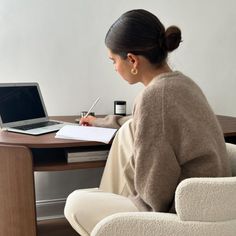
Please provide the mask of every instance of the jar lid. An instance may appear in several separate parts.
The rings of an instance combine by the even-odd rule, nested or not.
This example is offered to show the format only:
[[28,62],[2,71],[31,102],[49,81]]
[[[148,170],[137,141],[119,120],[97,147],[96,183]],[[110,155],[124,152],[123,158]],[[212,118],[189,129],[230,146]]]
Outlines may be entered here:
[[125,105],[126,103],[126,101],[114,101],[115,104],[121,105]]

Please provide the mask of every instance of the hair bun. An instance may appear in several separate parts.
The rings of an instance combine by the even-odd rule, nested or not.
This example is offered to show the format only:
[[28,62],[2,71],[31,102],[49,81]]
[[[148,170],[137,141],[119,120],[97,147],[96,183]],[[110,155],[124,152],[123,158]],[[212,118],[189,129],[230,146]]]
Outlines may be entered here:
[[179,45],[181,41],[181,30],[177,27],[175,26],[171,26],[167,28],[165,32],[165,45],[168,52],[170,52],[176,49]]

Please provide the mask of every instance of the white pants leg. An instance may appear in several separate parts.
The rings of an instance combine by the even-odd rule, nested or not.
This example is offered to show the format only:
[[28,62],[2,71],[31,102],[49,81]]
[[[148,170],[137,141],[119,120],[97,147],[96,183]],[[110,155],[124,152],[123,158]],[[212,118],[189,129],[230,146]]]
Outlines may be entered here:
[[92,189],[76,190],[68,196],[64,212],[67,219],[75,230],[82,236],[88,236],[98,222],[107,216],[120,212],[134,212],[138,210],[129,198],[126,197],[133,191],[133,170],[131,161],[133,142],[132,120],[129,120],[120,128],[115,137],[111,148],[107,162],[99,189]]
[[120,212],[134,212],[138,211],[138,210],[129,198],[122,196],[116,194],[103,192],[97,189],[88,189],[86,190],[77,190],[73,192],[68,196],[64,212],[65,216],[75,230],[82,236],[89,236],[91,232],[98,222],[110,215]]
[[121,195],[127,196],[134,192],[134,169],[132,163],[132,159],[131,159],[133,152],[133,137],[132,120],[133,119],[129,120],[121,127],[113,141],[113,142],[105,168],[103,174],[102,179],[100,185],[100,189],[105,192],[110,192]]

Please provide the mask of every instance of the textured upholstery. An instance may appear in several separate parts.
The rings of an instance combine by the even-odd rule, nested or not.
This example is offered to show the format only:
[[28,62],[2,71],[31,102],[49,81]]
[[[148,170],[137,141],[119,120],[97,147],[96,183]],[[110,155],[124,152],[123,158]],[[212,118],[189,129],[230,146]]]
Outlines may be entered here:
[[187,179],[181,182],[177,187],[175,201],[177,214],[181,220],[188,221],[205,221],[207,222],[224,221],[236,219],[236,177],[228,177],[226,182],[226,178],[195,178]]
[[134,212],[128,213],[119,213],[109,216],[98,223],[91,233],[91,236],[236,236],[236,220],[230,221],[224,221],[215,223],[211,222],[182,221],[178,219],[177,215],[173,214],[166,213]]
[[[224,178],[192,178],[182,181],[177,188],[175,198],[177,214],[150,212],[136,212],[120,213],[114,214],[105,218],[98,223],[92,231],[91,236],[165,236],[223,236],[236,236],[236,177],[226,177]],[[233,176],[236,176],[236,145],[231,144],[227,144],[227,151],[231,161],[232,170]]]

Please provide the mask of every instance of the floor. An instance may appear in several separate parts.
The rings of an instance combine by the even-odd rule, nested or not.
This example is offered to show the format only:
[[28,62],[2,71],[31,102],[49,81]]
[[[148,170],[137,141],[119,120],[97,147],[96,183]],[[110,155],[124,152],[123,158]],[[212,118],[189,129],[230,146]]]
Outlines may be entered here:
[[64,219],[52,219],[54,220],[40,221],[38,223],[38,236],[79,236],[79,234],[75,231],[73,229],[68,222]]

